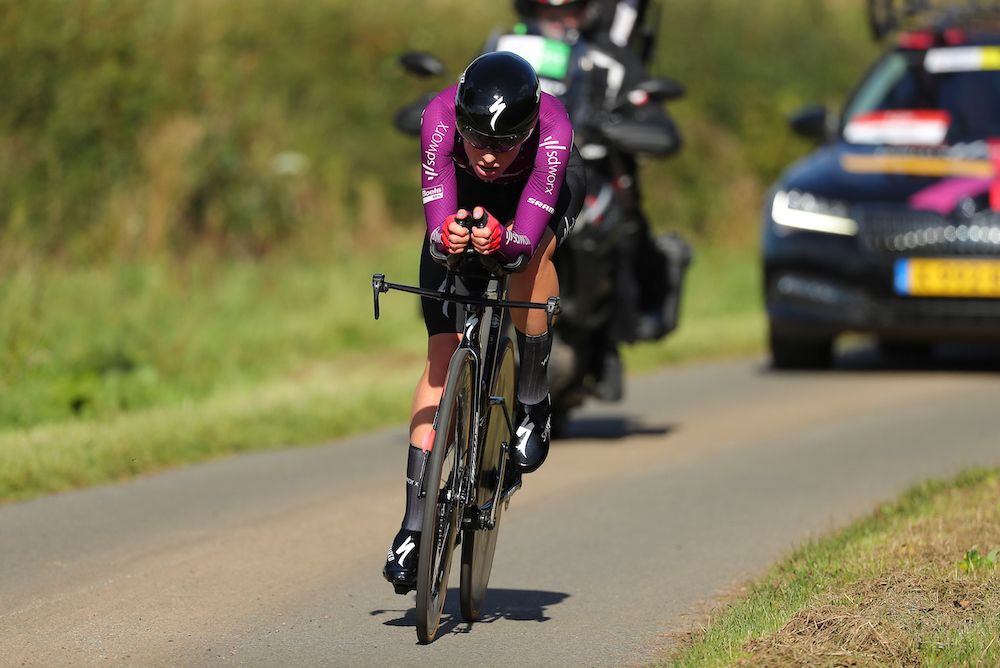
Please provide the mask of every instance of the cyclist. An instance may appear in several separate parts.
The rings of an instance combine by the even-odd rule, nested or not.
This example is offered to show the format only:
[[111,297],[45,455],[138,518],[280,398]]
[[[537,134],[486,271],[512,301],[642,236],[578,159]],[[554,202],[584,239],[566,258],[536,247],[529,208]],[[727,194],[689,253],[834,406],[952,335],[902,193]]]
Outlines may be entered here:
[[[585,187],[582,161],[573,146],[573,129],[561,101],[541,92],[538,77],[529,63],[513,53],[495,52],[480,56],[467,67],[458,84],[442,91],[426,106],[421,128],[422,194],[427,231],[420,262],[420,285],[428,289],[443,289],[448,272],[441,262],[471,246],[477,253],[494,256],[511,268],[510,299],[521,301],[544,301],[560,292],[552,258],[558,245],[571,230],[582,205]],[[417,497],[423,463],[433,443],[432,421],[443,390],[449,360],[461,338],[463,309],[455,304],[423,298],[422,309],[428,336],[427,361],[413,398],[407,466],[406,503],[401,528],[391,543],[382,575],[394,585],[415,586],[423,504]],[[545,312],[512,309],[520,362],[515,414],[516,444],[512,452],[517,475],[538,469],[548,453],[551,409],[548,391],[547,368],[550,345]],[[471,217],[486,220],[486,226],[470,231],[459,223]],[[465,295],[475,288],[474,280],[456,278],[456,288]]]

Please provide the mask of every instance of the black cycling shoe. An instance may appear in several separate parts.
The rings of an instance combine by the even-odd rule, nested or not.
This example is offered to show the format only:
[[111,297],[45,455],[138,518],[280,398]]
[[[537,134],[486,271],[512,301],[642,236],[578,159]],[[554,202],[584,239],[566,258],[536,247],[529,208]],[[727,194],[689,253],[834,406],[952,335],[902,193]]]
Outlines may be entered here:
[[653,309],[642,312],[639,316],[636,326],[636,336],[639,341],[654,341],[662,339],[670,331],[664,314],[661,309]]
[[623,367],[617,347],[612,346],[605,353],[603,357],[599,380],[595,383],[593,390],[595,397],[603,401],[620,401],[624,395],[623,386]]
[[551,429],[551,399],[547,395],[544,400],[535,405],[524,405],[517,401],[516,419],[515,446],[511,452],[511,463],[515,464],[522,473],[532,472],[538,469],[547,457],[550,443]]
[[405,594],[416,588],[418,561],[418,554],[421,532],[404,529],[400,529],[389,548],[383,572],[384,579],[393,584],[396,594]]

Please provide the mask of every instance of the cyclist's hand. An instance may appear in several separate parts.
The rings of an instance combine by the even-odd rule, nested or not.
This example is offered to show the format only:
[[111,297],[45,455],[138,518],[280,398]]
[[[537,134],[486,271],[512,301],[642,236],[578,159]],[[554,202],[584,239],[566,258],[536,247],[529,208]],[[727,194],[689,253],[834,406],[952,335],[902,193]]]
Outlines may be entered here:
[[464,252],[470,240],[469,230],[462,225],[459,221],[463,220],[468,217],[468,212],[461,208],[456,214],[447,216],[441,226],[441,234],[442,244],[448,254],[458,254]]
[[493,253],[499,249],[503,233],[505,229],[503,225],[487,211],[482,207],[477,206],[474,210],[473,217],[478,220],[485,218],[487,222],[484,227],[474,227],[471,234],[473,246],[476,251],[481,254],[486,255]]

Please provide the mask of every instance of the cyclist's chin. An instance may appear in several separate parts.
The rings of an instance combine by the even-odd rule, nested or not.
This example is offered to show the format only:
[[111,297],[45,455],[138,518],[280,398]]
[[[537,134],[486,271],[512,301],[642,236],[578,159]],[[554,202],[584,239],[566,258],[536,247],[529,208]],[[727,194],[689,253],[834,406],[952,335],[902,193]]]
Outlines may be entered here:
[[499,169],[485,170],[476,164],[475,169],[477,175],[481,180],[488,181],[492,181],[499,177],[502,174],[503,170]]

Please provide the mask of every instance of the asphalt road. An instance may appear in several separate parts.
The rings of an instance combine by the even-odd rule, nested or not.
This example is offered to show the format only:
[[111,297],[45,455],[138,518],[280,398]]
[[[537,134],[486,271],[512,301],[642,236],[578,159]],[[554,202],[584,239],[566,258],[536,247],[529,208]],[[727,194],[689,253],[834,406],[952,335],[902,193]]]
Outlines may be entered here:
[[470,626],[459,619],[457,590],[451,591],[442,634],[430,647],[416,645],[412,596],[397,597],[379,575],[386,548],[401,515],[406,438],[401,428],[324,446],[233,458],[111,486],[0,507],[0,665],[302,665],[607,666],[646,663],[721,592],[758,573],[805,539],[844,524],[923,478],[948,476],[970,465],[1000,465],[1000,387],[997,361],[974,358],[907,369],[888,369],[861,353],[827,374],[773,374],[754,360],[692,367],[635,379],[626,402],[583,411],[573,425],[573,438],[557,444],[544,468],[530,476],[504,516],[484,622]]

